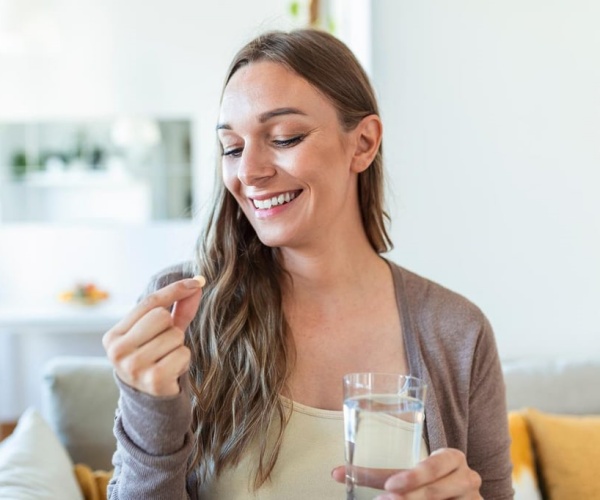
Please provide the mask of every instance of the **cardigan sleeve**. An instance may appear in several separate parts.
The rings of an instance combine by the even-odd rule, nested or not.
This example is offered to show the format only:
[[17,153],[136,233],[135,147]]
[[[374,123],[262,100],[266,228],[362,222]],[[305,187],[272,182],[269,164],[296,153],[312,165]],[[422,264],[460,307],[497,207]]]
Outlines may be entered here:
[[195,499],[197,494],[191,483],[186,491],[187,469],[192,448],[192,434],[190,429],[192,417],[191,406],[187,384],[183,382],[186,378],[182,377],[182,390],[177,396],[167,397],[155,397],[139,392],[117,379],[121,393],[114,425],[114,433],[117,439],[117,449],[113,457],[114,473],[108,488],[108,498],[112,500],[138,498],[150,498],[159,500],[188,499]]
[[469,466],[480,474],[482,479],[481,495],[487,500],[496,500],[513,499],[513,494],[511,474],[512,470],[510,455],[510,442],[505,394],[505,387],[499,357],[492,329],[485,316],[482,328],[474,353],[469,396],[467,455]]

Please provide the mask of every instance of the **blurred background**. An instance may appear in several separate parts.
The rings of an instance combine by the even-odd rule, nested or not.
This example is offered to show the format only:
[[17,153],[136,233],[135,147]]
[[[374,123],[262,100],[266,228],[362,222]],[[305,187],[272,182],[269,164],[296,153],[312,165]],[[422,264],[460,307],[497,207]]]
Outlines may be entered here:
[[482,308],[493,324],[502,358],[583,358],[600,353],[600,31],[600,4],[592,0],[507,0],[499,3],[468,0],[253,0],[194,1],[190,0],[0,0],[0,418],[13,418],[37,397],[39,365],[55,354],[102,354],[100,336],[130,308],[154,271],[190,257],[210,196],[216,168],[215,125],[223,76],[233,54],[245,42],[265,29],[315,25],[330,31],[351,46],[371,76],[382,110],[394,248],[389,258],[467,296]]

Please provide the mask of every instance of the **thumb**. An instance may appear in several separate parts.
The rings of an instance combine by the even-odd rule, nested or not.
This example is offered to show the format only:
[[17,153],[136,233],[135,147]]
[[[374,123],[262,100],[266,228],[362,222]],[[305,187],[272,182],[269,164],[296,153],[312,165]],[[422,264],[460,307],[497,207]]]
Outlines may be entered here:
[[172,311],[173,325],[185,332],[197,313],[202,295],[202,289],[198,288],[195,292],[188,296],[175,302]]

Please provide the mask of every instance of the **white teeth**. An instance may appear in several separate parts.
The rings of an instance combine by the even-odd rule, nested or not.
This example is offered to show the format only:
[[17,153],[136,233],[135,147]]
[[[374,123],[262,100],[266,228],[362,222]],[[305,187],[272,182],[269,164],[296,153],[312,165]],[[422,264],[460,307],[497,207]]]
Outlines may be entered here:
[[272,207],[284,204],[289,202],[296,198],[296,194],[288,192],[287,193],[272,197],[271,199],[259,200],[253,200],[254,206],[258,209],[269,209]]

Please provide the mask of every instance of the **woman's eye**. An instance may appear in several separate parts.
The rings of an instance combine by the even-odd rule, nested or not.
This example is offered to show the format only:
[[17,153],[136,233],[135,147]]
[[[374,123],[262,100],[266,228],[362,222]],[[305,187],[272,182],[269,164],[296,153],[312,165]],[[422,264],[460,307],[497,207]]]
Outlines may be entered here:
[[306,136],[307,135],[299,135],[288,139],[280,140],[273,140],[273,143],[278,147],[282,147],[284,148],[293,146],[301,142]]
[[240,157],[242,152],[242,148],[233,148],[229,149],[223,149],[222,152],[222,156],[229,157]]

